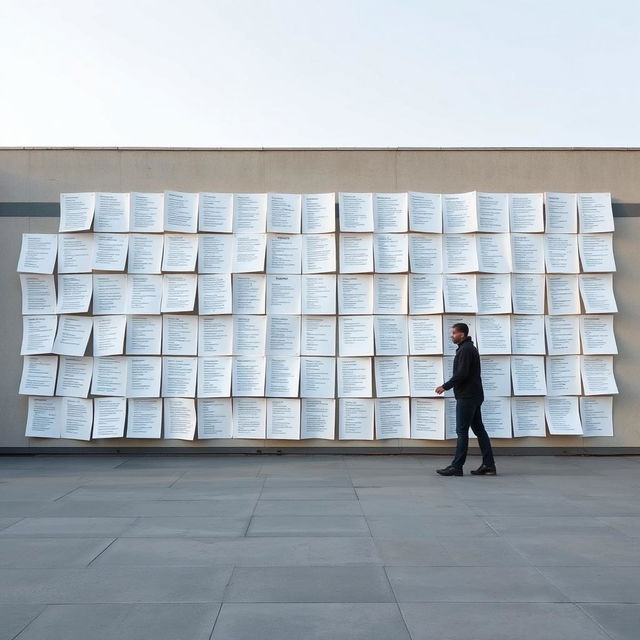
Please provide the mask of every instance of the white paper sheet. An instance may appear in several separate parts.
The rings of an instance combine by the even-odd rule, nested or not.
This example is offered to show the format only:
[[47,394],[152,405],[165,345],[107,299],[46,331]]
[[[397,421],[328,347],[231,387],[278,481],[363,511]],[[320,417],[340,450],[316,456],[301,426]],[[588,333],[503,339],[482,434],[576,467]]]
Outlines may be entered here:
[[262,356],[242,356],[233,358],[232,369],[232,392],[233,396],[256,396],[260,397],[265,395],[265,358]]
[[473,274],[461,274],[457,275],[447,274],[442,277],[443,294],[445,311],[448,313],[452,312],[463,313],[476,313],[478,308],[477,302],[476,281],[476,276]]
[[457,440],[456,427],[456,400],[453,398],[445,398],[444,402],[445,408],[445,439],[450,440]]
[[582,428],[578,408],[578,398],[574,396],[569,396],[565,397],[545,397],[545,416],[550,435],[582,435]]
[[273,439],[300,440],[300,400],[288,398],[269,398],[266,405],[267,413],[266,435],[267,439]]
[[302,326],[300,351],[301,355],[314,356],[335,356],[336,352],[336,327],[337,323],[335,317],[309,316],[302,316]]
[[373,310],[373,276],[368,274],[366,275],[338,275],[337,289],[338,293],[338,306],[339,314],[344,315],[365,315],[372,314]]
[[232,271],[235,273],[244,273],[259,272],[263,271],[265,265],[266,243],[266,234],[239,234],[234,236],[234,242],[232,258]]
[[302,236],[294,235],[270,234],[267,238],[266,263],[266,272],[272,274],[298,274],[301,272],[302,250]]
[[335,400],[331,399],[324,399],[306,398],[301,400],[301,439],[324,439],[333,440],[335,437]]
[[[127,277],[126,310],[128,314],[156,315],[160,313],[163,290],[163,276],[152,274],[132,274]],[[94,315],[96,311],[94,307]]]
[[93,400],[73,397],[65,397],[61,399],[60,406],[61,418],[60,422],[61,426],[60,435],[61,438],[87,441],[91,440],[91,433],[93,421]]
[[95,210],[95,193],[60,193],[60,217],[59,232],[68,232],[81,231],[90,229],[93,221]]
[[128,363],[128,359],[124,356],[114,356],[110,357],[93,357],[93,368],[91,388],[91,394],[97,396],[103,396],[124,397],[126,394]]
[[511,400],[511,407],[513,434],[514,437],[546,437],[545,424],[545,398],[541,397],[513,397]]
[[[482,405],[481,410],[483,424],[490,438],[512,438],[511,417],[511,398],[507,397],[487,397]],[[469,434],[472,439],[476,437],[471,429]]]
[[266,357],[266,370],[265,395],[269,397],[299,397],[300,364],[300,359],[297,357]]
[[[304,274],[323,273],[331,273],[336,271],[336,250],[335,237],[331,234],[306,234],[302,236],[302,271]],[[298,273],[291,270],[290,273]]]
[[580,408],[580,414],[584,435],[585,437],[604,436],[613,436],[612,401],[613,397],[581,397],[579,402]]
[[509,356],[503,355],[498,355],[494,356],[481,356],[481,368],[482,384],[485,397],[506,397],[511,396],[511,376],[510,372],[511,360]]
[[568,355],[580,353],[579,330],[579,316],[545,316],[545,325],[547,344],[547,351],[549,355]]
[[35,274],[21,274],[20,279],[22,295],[22,314],[56,314],[56,293],[53,275]]
[[578,254],[577,234],[545,234],[544,239],[544,249],[546,269],[547,273],[578,273],[580,269]]
[[577,233],[577,195],[574,193],[545,193],[545,207],[546,225],[545,229],[547,233]]
[[580,234],[578,238],[579,254],[584,272],[616,272],[616,267],[613,249],[613,234],[597,234]]
[[513,313],[518,314],[543,314],[545,309],[545,276],[542,274],[511,274],[511,292],[513,304]]
[[382,315],[378,316],[374,316],[374,327],[375,349],[376,355],[386,356],[399,355],[408,355],[409,351],[408,342],[408,324],[406,315]]
[[257,234],[264,233],[266,229],[267,205],[267,193],[250,194],[246,193],[235,193],[234,198],[233,232],[239,234]]
[[127,260],[127,256],[129,243],[129,234],[101,233],[96,233],[94,236],[95,247],[94,245],[93,269],[100,271],[124,271]]
[[266,436],[266,400],[263,398],[233,398],[233,438],[258,439],[264,439]]
[[186,233],[196,233],[198,228],[198,194],[173,191],[165,191],[164,196],[164,228],[166,231]]
[[266,310],[268,314],[301,314],[301,275],[267,275],[266,280]]
[[113,233],[125,233],[129,231],[130,204],[130,193],[96,193],[95,200],[94,231],[98,232]]
[[373,247],[373,234],[369,234],[341,233],[339,237],[340,273],[370,273],[374,271]]
[[584,355],[580,357],[580,364],[581,374],[584,391],[584,395],[588,396],[595,395],[610,395],[619,393],[615,378],[613,368],[613,357],[609,355]]
[[233,194],[229,193],[217,193],[203,192],[199,194],[199,231],[213,233],[231,233],[233,229]]
[[476,234],[447,234],[443,236],[443,273],[464,273],[475,272],[479,270],[476,240]]
[[269,193],[267,201],[267,232],[274,233],[299,234],[301,230],[301,194],[293,194]]
[[68,396],[86,398],[88,395],[93,369],[93,357],[60,356],[56,389],[56,396]]
[[266,277],[261,274],[233,274],[232,299],[232,309],[234,314],[264,314],[266,306]]
[[377,398],[375,401],[375,438],[379,440],[383,439],[402,438],[407,439],[411,438],[410,423],[409,398]]
[[320,275],[302,275],[301,284],[302,291],[301,310],[303,314],[318,315],[334,315],[336,312],[336,277],[333,273],[329,275],[324,274]]
[[571,315],[580,313],[580,301],[577,275],[549,275],[546,276],[547,294],[547,302],[549,315]]
[[130,234],[129,239],[128,262],[128,273],[135,274],[160,274],[162,261],[164,238],[162,235],[141,234]]
[[514,395],[527,396],[542,396],[547,394],[547,388],[545,374],[545,359],[541,356],[518,356],[511,356],[511,371]]
[[410,388],[408,364],[408,360],[406,356],[399,356],[397,357],[375,357],[374,361],[376,392],[377,397],[397,397],[410,395]]
[[90,233],[77,233],[73,234],[58,234],[58,273],[90,273],[93,269],[95,249],[95,243],[94,234]]
[[232,269],[232,260],[234,252],[234,236],[230,235],[216,234],[199,235],[198,260],[198,272],[202,274],[205,273],[231,273]]
[[28,411],[25,435],[27,437],[60,438],[61,425],[61,398],[49,397],[29,397],[28,404]]
[[194,235],[180,234],[164,234],[164,247],[162,265],[162,272],[190,272],[195,270],[198,250],[198,236]]
[[67,315],[59,316],[58,329],[53,346],[52,352],[61,355],[84,356],[93,326],[93,320],[91,317]]
[[161,355],[162,317],[158,315],[142,315],[140,316],[127,316],[126,339],[125,351],[129,355]]
[[198,316],[190,315],[172,315],[166,314],[162,316],[163,323],[162,330],[162,353],[165,355],[197,355],[198,337]]
[[199,357],[197,368],[197,396],[200,398],[223,397],[231,397],[231,391],[232,358],[227,356],[217,356],[213,357]]
[[127,425],[126,438],[150,438],[157,439],[161,437],[162,419],[162,399],[158,398],[133,398],[128,400]]
[[335,193],[324,193],[322,194],[303,194],[302,199],[302,232],[306,234],[313,233],[333,233],[335,230]]
[[92,274],[60,274],[58,277],[58,291],[57,312],[61,314],[84,313],[88,311],[92,295]]
[[456,194],[442,194],[443,228],[445,234],[454,233],[469,233],[478,231],[476,192],[472,192]]
[[162,376],[161,393],[162,397],[195,397],[196,393],[197,369],[198,360],[194,357],[168,357],[164,356],[162,359]]
[[162,368],[162,361],[160,357],[138,356],[128,357],[127,370],[127,386],[126,393],[127,397],[142,398],[156,398],[160,396],[160,391]]
[[164,418],[164,439],[176,439],[189,441],[194,439],[196,424],[196,420],[195,401],[190,398],[165,398],[163,402]]
[[300,396],[304,398],[335,398],[335,372],[336,370],[335,359],[330,357],[302,357],[300,360]]
[[197,400],[197,432],[199,440],[209,439],[232,438],[233,434],[232,401],[230,398],[203,398]]
[[217,315],[230,314],[232,311],[232,297],[231,274],[198,274],[198,313],[201,315]]
[[511,345],[513,354],[541,355],[546,353],[545,344],[544,315],[515,315],[511,317]]
[[512,307],[511,278],[511,274],[478,274],[476,277],[477,301],[478,305],[478,314],[502,314],[511,313]]
[[58,319],[57,315],[34,315],[32,316],[23,316],[23,334],[20,355],[30,355],[47,354],[52,353],[53,345],[57,329]]
[[158,233],[164,230],[164,193],[148,193],[132,192],[130,195],[130,231],[138,233]]
[[164,274],[162,277],[162,292],[161,311],[170,313],[183,312],[190,312],[194,310],[197,282],[197,278],[196,274],[181,273],[179,274]]
[[211,317],[199,317],[198,322],[198,354],[202,356],[209,356],[232,355],[233,351],[233,318],[230,316],[215,316]]
[[400,233],[407,232],[408,228],[408,193],[373,193],[373,202],[374,229],[376,233]]
[[614,231],[614,224],[611,199],[611,193],[580,193],[577,195],[578,207],[578,214],[580,225],[580,233],[597,233]]
[[579,288],[584,307],[585,313],[616,313],[618,310],[613,290],[613,285],[612,274],[581,274],[579,277]]
[[558,396],[581,395],[580,356],[576,355],[562,355],[560,356],[550,356],[546,358],[546,367],[547,395],[552,396]]
[[50,355],[31,355],[23,357],[23,363],[22,374],[18,394],[23,395],[54,396],[56,382],[56,377],[58,365],[58,356]]
[[408,282],[409,294],[409,313],[412,315],[428,315],[441,313],[444,311],[443,294],[443,279],[442,275],[436,274],[410,274]]
[[543,210],[543,193],[532,193],[528,194],[518,193],[513,193],[509,195],[510,227],[512,233],[535,233],[544,231]]
[[[94,316],[109,315],[119,315],[124,314],[127,310],[127,303],[128,287],[130,286],[128,276],[124,274],[93,274],[93,304],[92,308]],[[130,276],[134,278],[137,276]]]
[[339,192],[339,206],[340,232],[352,232],[357,233],[370,232],[374,232],[373,201],[373,193],[347,193]]
[[260,356],[265,355],[266,335],[266,318],[263,316],[247,315],[235,315],[233,318],[233,355]]
[[408,260],[408,234],[395,234],[391,233],[387,234],[376,233],[374,236],[374,259],[375,271],[379,273],[403,273],[409,271]]
[[300,340],[301,320],[300,316],[280,315],[271,315],[267,317],[266,332],[266,355],[271,356],[300,356]]
[[442,357],[409,357],[409,364],[410,395],[413,397],[438,397],[434,390],[443,383],[444,377],[443,362]]
[[55,266],[57,256],[58,238],[57,234],[39,234],[23,233],[21,249],[17,267],[17,271],[23,273],[52,274]]
[[512,270],[516,273],[545,273],[544,248],[544,236],[540,234],[511,233]]
[[338,357],[336,361],[337,375],[337,393],[338,397],[372,397],[372,382],[371,357],[353,358]]
[[126,398],[122,397],[104,397],[93,399],[94,410],[92,439],[121,438],[124,436],[124,432],[126,411]]
[[[477,262],[478,267],[476,270],[487,273],[499,273],[506,274],[512,271],[511,256],[511,250],[510,235],[507,233],[493,234],[476,234],[476,240],[478,257]],[[466,270],[471,271],[474,269],[467,269]]]
[[408,243],[409,260],[411,272],[416,273],[439,274],[443,272],[442,236],[433,234],[421,234],[414,233],[409,234]]
[[339,401],[339,424],[338,431],[340,440],[373,440],[374,434],[374,400],[363,398],[341,398]]
[[477,195],[477,203],[478,231],[488,233],[509,233],[509,196],[505,193],[479,193]]
[[477,347],[482,355],[507,355],[511,353],[511,324],[509,315],[483,315],[476,318]]
[[413,231],[439,234],[442,233],[442,198],[441,194],[435,194],[416,192],[408,192],[409,228]]
[[422,398],[411,398],[411,439],[445,440],[445,403],[442,399]]
[[584,315],[580,317],[580,334],[584,355],[591,355],[617,354],[618,352],[616,341],[613,329],[613,315]]
[[373,277],[373,314],[389,314],[396,315],[407,314],[408,306],[408,276],[405,274],[375,274]]
[[434,355],[443,353],[443,349],[442,316],[437,315],[435,316],[409,316],[408,321],[409,347],[409,353],[412,355]]
[[370,356],[374,354],[373,324],[373,320],[372,316],[342,316],[338,318],[339,340],[339,352],[341,356]]

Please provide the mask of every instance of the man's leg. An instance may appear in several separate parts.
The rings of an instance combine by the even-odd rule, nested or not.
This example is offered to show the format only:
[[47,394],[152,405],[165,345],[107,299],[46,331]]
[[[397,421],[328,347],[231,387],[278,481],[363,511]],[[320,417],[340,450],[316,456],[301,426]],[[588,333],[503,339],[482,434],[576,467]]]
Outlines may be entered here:
[[491,443],[483,423],[481,415],[481,404],[478,404],[473,415],[471,422],[471,427],[477,438],[479,447],[483,457],[483,464],[491,467],[495,466]]
[[475,401],[465,398],[456,400],[456,426],[457,442],[455,454],[451,466],[457,469],[462,469],[466,459],[468,448],[468,430],[473,418],[475,407]]

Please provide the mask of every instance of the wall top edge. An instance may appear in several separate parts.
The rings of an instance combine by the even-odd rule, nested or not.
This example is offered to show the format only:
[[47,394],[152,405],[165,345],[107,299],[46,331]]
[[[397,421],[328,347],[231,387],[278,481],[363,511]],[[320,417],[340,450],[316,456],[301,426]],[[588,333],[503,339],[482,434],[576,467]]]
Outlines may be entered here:
[[640,147],[603,147],[578,146],[574,147],[531,147],[527,146],[517,147],[454,147],[409,147],[290,147],[286,146],[282,147],[175,147],[97,146],[0,146],[0,151],[183,151],[198,152],[221,151],[237,151],[241,152],[252,151],[365,151],[485,151],[520,151],[524,152],[537,151],[636,151],[640,151]]

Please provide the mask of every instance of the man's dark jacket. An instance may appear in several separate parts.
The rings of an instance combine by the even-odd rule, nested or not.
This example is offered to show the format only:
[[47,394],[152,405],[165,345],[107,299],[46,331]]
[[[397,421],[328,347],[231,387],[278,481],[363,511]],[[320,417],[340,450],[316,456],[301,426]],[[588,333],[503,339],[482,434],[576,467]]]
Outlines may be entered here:
[[471,337],[467,336],[463,341],[459,343],[456,352],[453,363],[453,374],[451,378],[442,385],[446,391],[453,388],[455,398],[484,398],[481,375],[480,357]]

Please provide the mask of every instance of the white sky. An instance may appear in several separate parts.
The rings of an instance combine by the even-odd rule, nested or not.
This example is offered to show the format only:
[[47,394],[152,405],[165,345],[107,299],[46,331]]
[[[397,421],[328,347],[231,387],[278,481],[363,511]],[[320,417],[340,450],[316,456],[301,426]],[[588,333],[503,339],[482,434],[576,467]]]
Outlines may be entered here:
[[640,3],[633,0],[149,0],[0,0],[0,146],[323,146],[640,146]]

